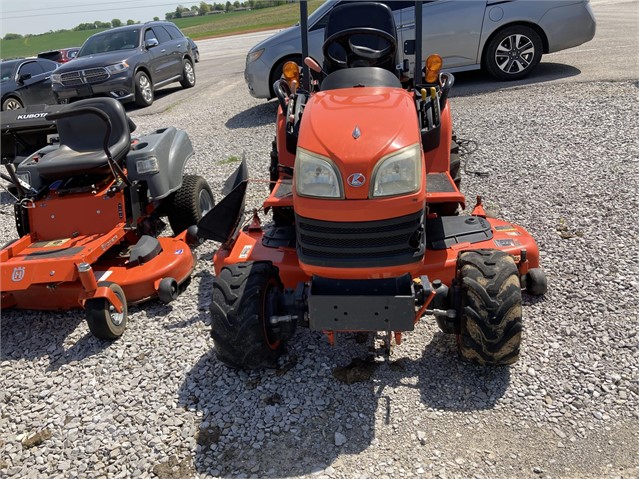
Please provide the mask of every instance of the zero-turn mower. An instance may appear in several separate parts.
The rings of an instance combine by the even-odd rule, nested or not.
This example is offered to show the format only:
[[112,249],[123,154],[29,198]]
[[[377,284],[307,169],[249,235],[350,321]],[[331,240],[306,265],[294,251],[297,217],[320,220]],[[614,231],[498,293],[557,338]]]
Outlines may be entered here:
[[[397,36],[391,9],[380,3],[353,2],[334,8],[325,30],[323,67],[307,57],[302,77],[294,61],[284,67],[283,77],[273,85],[279,100],[276,138],[271,156],[272,190],[262,209],[272,214],[272,221],[263,223],[256,211],[248,225],[240,227],[248,176],[244,163],[229,181],[229,194],[199,222],[199,235],[223,242],[213,259],[216,273],[212,295],[212,335],[218,359],[232,367],[249,369],[274,366],[298,324],[326,333],[331,344],[341,331],[383,331],[398,344],[424,314],[434,317],[442,331],[456,335],[460,357],[484,365],[508,365],[518,360],[522,329],[522,289],[535,296],[546,292],[546,279],[539,266],[539,250],[533,238],[522,226],[486,216],[480,197],[469,216],[457,215],[466,203],[458,188],[459,161],[450,162],[455,148],[448,94],[455,78],[441,71],[441,57],[432,54],[421,70],[421,41],[406,41],[402,48],[416,53],[414,81],[407,87],[400,82],[410,65],[396,65]],[[421,39],[421,2],[416,2],[416,39]],[[301,2],[301,30],[306,33],[305,2]]]
[[[173,127],[161,129],[132,140],[131,133],[136,128],[119,101],[108,98],[96,98],[75,102],[45,115],[46,120],[55,122],[59,142],[43,147],[16,165],[10,155],[3,159],[11,185],[8,190],[16,196],[15,211],[16,226],[20,238],[4,246],[0,252],[1,308],[48,310],[84,308],[90,331],[99,338],[114,339],[122,335],[127,323],[127,305],[158,297],[163,302],[171,302],[188,284],[195,262],[191,247],[199,243],[194,226],[213,205],[213,196],[207,182],[200,176],[183,175],[186,163],[194,153],[188,134]],[[158,237],[165,226],[162,216],[167,216],[175,237]],[[18,131],[15,142],[21,142]]]

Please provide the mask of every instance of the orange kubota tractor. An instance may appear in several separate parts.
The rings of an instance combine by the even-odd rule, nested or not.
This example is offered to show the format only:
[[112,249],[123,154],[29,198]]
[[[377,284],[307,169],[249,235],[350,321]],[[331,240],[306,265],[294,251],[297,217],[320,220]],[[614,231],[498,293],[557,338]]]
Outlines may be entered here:
[[[470,217],[457,214],[466,204],[451,172],[452,125],[448,94],[454,80],[451,74],[440,73],[441,59],[435,55],[427,58],[424,77],[416,61],[415,81],[405,89],[399,79],[409,66],[396,66],[397,34],[390,8],[380,3],[355,2],[334,8],[326,25],[323,68],[310,58],[304,61],[315,72],[310,85],[301,85],[311,77],[307,69],[300,80],[299,67],[291,61],[274,87],[280,103],[271,169],[273,188],[262,209],[272,212],[272,221],[263,225],[256,211],[249,225],[240,227],[247,181],[246,165],[242,165],[229,181],[230,193],[199,224],[199,235],[223,242],[214,259],[216,275],[211,299],[212,334],[218,359],[234,368],[273,367],[298,324],[326,333],[331,342],[339,331],[383,331],[398,343],[423,315],[433,315],[443,332],[457,335],[459,356],[482,365],[507,365],[518,360],[522,329],[522,288],[534,295],[543,295],[547,289],[536,242],[525,229],[510,222],[486,217],[479,197]],[[416,43],[403,45],[421,59],[421,2],[416,2]],[[305,15],[302,11],[302,31],[306,31]]]
[[[76,102],[47,114],[44,126],[48,130],[55,121],[60,142],[42,148],[22,159],[2,157],[9,175],[1,176],[13,185],[8,189],[16,196],[15,213],[19,238],[0,249],[0,291],[2,308],[50,310],[84,308],[90,331],[99,338],[114,339],[123,334],[127,323],[127,305],[155,298],[167,303],[173,300],[189,282],[195,261],[190,247],[199,243],[194,226],[213,205],[213,194],[203,177],[183,174],[187,160],[194,154],[188,134],[173,127],[161,129],[133,140],[130,133],[136,128],[120,103],[112,98],[96,98]],[[31,119],[34,114],[22,114],[19,110],[5,134],[15,134],[17,144],[21,142],[20,121]],[[158,237],[165,226],[161,218],[167,216],[176,237]]]

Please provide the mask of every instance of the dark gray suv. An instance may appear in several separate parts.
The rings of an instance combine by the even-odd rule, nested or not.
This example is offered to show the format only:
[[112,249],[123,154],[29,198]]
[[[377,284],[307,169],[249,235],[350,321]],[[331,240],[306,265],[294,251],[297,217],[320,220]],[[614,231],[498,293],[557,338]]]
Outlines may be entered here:
[[59,67],[52,76],[53,91],[59,101],[98,96],[108,96],[124,102],[134,101],[139,106],[145,107],[153,103],[155,90],[172,82],[179,82],[185,88],[192,88],[196,82],[192,49],[186,37],[173,23],[160,21],[114,28],[91,36],[86,40],[77,56],[73,61]]

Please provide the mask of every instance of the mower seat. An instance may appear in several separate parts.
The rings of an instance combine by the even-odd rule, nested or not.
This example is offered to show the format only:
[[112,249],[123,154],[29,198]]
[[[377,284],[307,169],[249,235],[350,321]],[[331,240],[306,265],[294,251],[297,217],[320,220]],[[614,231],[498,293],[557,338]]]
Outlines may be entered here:
[[322,91],[356,87],[387,87],[402,88],[402,85],[398,77],[387,70],[376,67],[361,67],[338,70],[330,74],[322,81],[321,86]]
[[[395,23],[392,11],[387,5],[377,2],[353,2],[343,4],[336,7],[330,13],[325,30],[323,47],[324,53],[323,71],[328,75],[336,71],[348,68],[371,67],[376,67],[384,69],[394,74],[396,70],[397,60],[396,52],[397,48],[397,36]],[[379,57],[373,57],[363,54],[353,47],[354,43],[365,49],[384,49],[385,53]],[[389,48],[389,42],[392,38],[393,43]],[[379,37],[385,34],[386,40]],[[341,41],[336,37],[342,37]]]
[[40,176],[48,180],[54,180],[67,178],[79,175],[85,176],[106,175],[111,172],[104,147],[107,125],[103,119],[95,114],[80,111],[84,109],[93,108],[103,111],[108,117],[111,123],[111,133],[108,140],[108,149],[111,156],[116,163],[122,161],[130,150],[131,142],[130,132],[136,127],[128,118],[122,105],[119,101],[111,98],[92,98],[75,102],[57,112],[66,116],[56,119],[60,143],[58,149],[42,156],[37,163],[37,171]]

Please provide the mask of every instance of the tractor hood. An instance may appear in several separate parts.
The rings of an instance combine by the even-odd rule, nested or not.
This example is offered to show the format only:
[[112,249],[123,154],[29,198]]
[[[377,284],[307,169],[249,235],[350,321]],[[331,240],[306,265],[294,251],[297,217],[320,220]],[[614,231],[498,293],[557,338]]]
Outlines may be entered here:
[[[311,97],[304,111],[305,120],[300,129],[298,146],[310,152],[330,158],[339,170],[344,184],[345,198],[364,199],[368,197],[369,184],[375,166],[380,159],[388,154],[420,142],[420,132],[416,117],[413,96],[400,88],[376,87],[360,87],[331,90],[318,93]],[[346,180],[353,174],[365,176],[366,187],[351,187]]]

